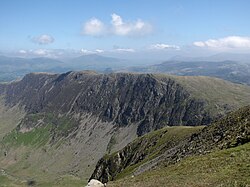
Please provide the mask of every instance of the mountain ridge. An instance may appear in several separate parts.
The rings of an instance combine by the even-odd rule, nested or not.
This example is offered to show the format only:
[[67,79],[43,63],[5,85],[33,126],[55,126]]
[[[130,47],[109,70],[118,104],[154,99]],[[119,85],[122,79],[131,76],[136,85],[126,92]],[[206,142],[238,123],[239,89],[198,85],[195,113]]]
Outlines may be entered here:
[[[24,104],[27,111],[36,113],[50,111],[56,111],[60,113],[83,112],[91,112],[94,114],[102,114],[98,117],[108,121],[113,121],[118,124],[124,125],[143,120],[141,123],[143,129],[147,128],[143,123],[157,124],[161,127],[161,121],[165,121],[165,125],[190,125],[192,124],[201,125],[207,124],[212,120],[204,117],[207,115],[204,108],[206,104],[205,96],[197,97],[191,97],[192,94],[197,95],[201,93],[203,88],[197,92],[196,87],[200,87],[196,83],[202,85],[207,81],[213,84],[225,85],[229,86],[225,93],[233,92],[229,87],[235,88],[235,93],[230,93],[238,97],[239,101],[247,97],[249,88],[242,86],[224,82],[220,80],[203,77],[194,77],[191,82],[192,77],[181,77],[147,74],[127,74],[123,73],[117,74],[100,74],[88,71],[81,72],[70,72],[62,74],[45,74],[43,73],[26,75],[21,81],[9,84],[4,84],[0,85],[0,93],[5,93],[6,102],[14,105],[20,102]],[[186,105],[193,105],[190,110],[197,110],[196,119],[191,119],[189,114],[184,113],[189,111],[187,106],[186,111],[179,111],[182,117],[178,118],[165,117],[162,119],[160,115],[168,115],[178,112],[178,108],[174,109],[178,102],[183,104],[182,109]],[[165,107],[167,101],[168,105],[164,113],[159,112],[159,107]],[[107,101],[99,101],[94,98],[104,97]],[[146,105],[140,106],[140,102],[146,102],[148,96],[149,101]],[[150,107],[156,107],[153,113],[148,113]],[[226,110],[230,111],[234,104],[228,105]],[[73,98],[69,100],[65,99],[65,93],[67,93],[67,97]],[[128,105],[125,103],[130,100],[133,102]],[[59,100],[63,100],[67,103],[62,104]],[[142,93],[142,90],[146,91],[148,93]],[[186,89],[189,84],[190,89]],[[19,92],[19,90],[24,90],[24,92]],[[147,118],[147,113],[151,117]],[[190,85],[190,83],[197,82],[194,84]],[[147,97],[141,95],[147,94]],[[240,103],[244,104],[245,100]],[[185,120],[181,123],[182,118]],[[168,96],[164,95],[168,92]],[[170,92],[173,88],[173,93]],[[210,94],[212,96],[215,92]],[[198,116],[200,112],[202,115]],[[195,88],[190,92],[192,88]],[[175,112],[170,110],[176,110]]]

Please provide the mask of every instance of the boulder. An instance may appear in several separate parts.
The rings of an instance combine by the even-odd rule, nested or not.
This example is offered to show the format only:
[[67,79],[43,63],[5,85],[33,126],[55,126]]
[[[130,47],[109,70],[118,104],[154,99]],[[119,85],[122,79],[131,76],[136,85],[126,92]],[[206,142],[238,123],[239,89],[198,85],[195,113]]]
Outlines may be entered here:
[[105,187],[105,185],[99,181],[95,179],[91,179],[87,185],[86,187]]

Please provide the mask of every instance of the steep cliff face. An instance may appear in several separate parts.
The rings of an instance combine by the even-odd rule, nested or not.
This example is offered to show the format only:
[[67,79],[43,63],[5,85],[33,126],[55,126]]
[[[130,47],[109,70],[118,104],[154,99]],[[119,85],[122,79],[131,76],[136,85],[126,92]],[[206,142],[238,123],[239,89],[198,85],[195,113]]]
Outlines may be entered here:
[[[219,149],[225,149],[238,146],[250,142],[250,106],[239,109],[238,111],[231,113],[225,117],[199,131],[195,130],[186,132],[185,135],[178,133],[175,134],[175,141],[170,138],[166,139],[161,137],[168,136],[169,129],[165,129],[151,133],[131,143],[121,150],[111,155],[107,155],[101,159],[99,161],[94,172],[91,177],[92,178],[97,179],[103,182],[107,182],[126,175],[136,175],[144,172],[159,164],[163,164],[166,166],[178,162],[184,158],[195,155],[206,154]],[[185,133],[185,128],[181,130]],[[162,142],[159,146],[158,142]]]
[[150,74],[113,74],[107,75],[90,72],[70,72],[60,75],[38,74],[30,74],[24,77],[20,82],[16,82],[8,85],[2,86],[1,92],[5,95],[6,103],[12,105],[19,103],[25,106],[25,110],[29,113],[51,112],[65,114],[91,113],[104,121],[112,122],[120,126],[124,126],[132,124],[138,124],[137,134],[142,135],[155,129],[158,129],[164,126],[183,125],[204,125],[209,123],[215,116],[209,116],[207,111],[204,108],[206,104],[205,100],[196,99],[186,90],[172,78],[167,78],[162,81],[160,81]]

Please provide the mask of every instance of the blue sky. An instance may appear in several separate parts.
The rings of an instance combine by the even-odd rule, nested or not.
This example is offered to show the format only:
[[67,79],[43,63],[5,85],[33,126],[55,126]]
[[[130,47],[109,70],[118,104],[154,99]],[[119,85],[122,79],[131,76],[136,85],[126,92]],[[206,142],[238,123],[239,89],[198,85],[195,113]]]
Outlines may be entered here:
[[232,51],[248,52],[250,48],[250,12],[249,10],[250,4],[249,0],[166,0],[89,0],[1,0],[0,5],[0,51],[5,52],[14,52],[26,55],[31,54],[46,55],[53,50],[74,51],[82,53],[122,52],[127,53],[132,53],[146,51],[155,51],[159,50],[163,53],[174,53],[187,52],[194,53],[198,51],[212,51],[217,52]]

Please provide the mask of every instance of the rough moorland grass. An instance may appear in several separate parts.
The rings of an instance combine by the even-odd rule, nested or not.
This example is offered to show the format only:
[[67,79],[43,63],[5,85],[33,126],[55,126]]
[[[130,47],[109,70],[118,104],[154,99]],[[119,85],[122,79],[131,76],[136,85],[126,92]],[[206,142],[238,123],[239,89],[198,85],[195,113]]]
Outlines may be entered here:
[[205,155],[197,156],[193,156],[185,159],[173,165],[166,167],[161,166],[161,167],[151,171],[146,172],[140,175],[133,178],[129,177],[119,180],[108,183],[108,187],[115,187],[119,186],[126,187],[135,187],[139,186],[148,187],[152,186],[157,187],[190,187],[217,187],[250,187],[250,143],[247,144],[233,148],[225,150],[218,151]]
[[[28,128],[32,129],[26,132],[22,132],[17,129],[12,130],[11,132],[4,137],[2,143],[7,145],[10,146],[18,146],[22,145],[27,146],[37,146],[39,147],[44,145],[48,142],[52,135],[52,134],[60,139],[60,137],[64,136],[65,138],[71,131],[71,129],[75,127],[76,123],[65,116],[59,117],[51,113],[40,113],[36,114],[28,114],[20,124],[23,128]],[[42,121],[43,125],[38,125]]]
[[[136,164],[127,167],[120,173],[116,176],[116,179],[122,178],[126,176],[131,175],[135,169],[139,167],[141,165],[155,158],[162,153],[161,151],[168,147],[170,148],[191,135],[192,134],[200,130],[205,127],[203,126],[192,127],[182,126],[176,126],[172,127],[166,127],[156,131],[154,131],[139,138],[135,140],[132,144],[136,144],[140,145],[141,141],[146,142],[148,142],[150,146],[146,146],[147,148],[143,151],[146,156],[147,154],[146,158]],[[157,142],[153,145],[150,145],[151,142]]]

